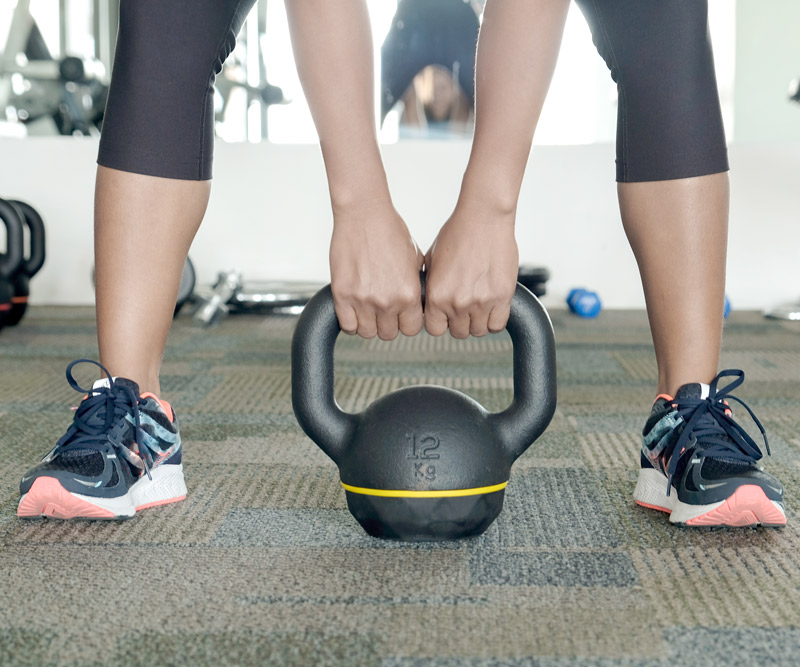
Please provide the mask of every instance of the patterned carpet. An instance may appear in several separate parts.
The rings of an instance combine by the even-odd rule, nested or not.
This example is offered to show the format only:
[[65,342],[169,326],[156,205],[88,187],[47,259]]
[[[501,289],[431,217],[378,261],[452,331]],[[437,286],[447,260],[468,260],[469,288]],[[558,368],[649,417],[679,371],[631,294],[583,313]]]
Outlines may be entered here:
[[[613,665],[659,667],[670,665],[786,665],[800,662],[800,523],[796,512],[800,473],[800,326],[764,320],[759,314],[735,312],[727,325],[723,367],[745,368],[748,379],[738,393],[766,425],[774,455],[765,464],[787,487],[789,524],[786,529],[696,530],[672,528],[664,515],[636,507],[631,499],[638,464],[639,432],[653,396],[655,367],[646,319],[642,312],[607,312],[596,321],[581,321],[563,312],[552,313],[558,343],[559,407],[550,428],[514,466],[503,514],[484,536],[459,543],[409,545],[369,539],[349,515],[334,465],[305,437],[293,419],[290,402],[289,345],[294,319],[236,316],[209,330],[195,329],[186,315],[175,322],[165,360],[161,386],[181,418],[189,499],[118,523],[20,521],[15,518],[18,479],[62,435],[78,397],[63,379],[66,363],[79,356],[96,357],[92,311],[78,308],[33,308],[20,327],[0,332],[0,665],[222,665],[226,664],[420,666]],[[391,344],[342,337],[337,345],[337,395],[344,408],[355,411],[375,397],[406,383],[436,382],[462,390],[494,410],[506,406],[512,393],[510,343],[506,334],[464,342],[420,336]],[[88,365],[80,379],[90,382]]]

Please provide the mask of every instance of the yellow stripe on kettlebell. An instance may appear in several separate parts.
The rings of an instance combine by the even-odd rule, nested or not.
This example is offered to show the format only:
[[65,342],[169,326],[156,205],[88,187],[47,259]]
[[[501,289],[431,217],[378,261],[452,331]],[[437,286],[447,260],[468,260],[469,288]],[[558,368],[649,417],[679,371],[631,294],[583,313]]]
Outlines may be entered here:
[[475,488],[442,490],[421,491],[409,490],[392,490],[376,489],[352,486],[342,482],[341,483],[345,490],[358,494],[385,497],[414,498],[429,498],[460,497],[492,493],[503,489],[507,486],[508,481],[495,485]]

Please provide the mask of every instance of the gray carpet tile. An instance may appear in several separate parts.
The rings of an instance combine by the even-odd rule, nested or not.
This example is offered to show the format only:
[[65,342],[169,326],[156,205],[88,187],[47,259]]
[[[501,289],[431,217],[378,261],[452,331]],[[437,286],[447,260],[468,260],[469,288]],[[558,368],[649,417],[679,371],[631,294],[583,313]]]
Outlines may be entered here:
[[[80,397],[65,383],[64,367],[77,356],[97,356],[92,309],[32,307],[21,326],[0,332],[0,665],[367,665],[377,667],[589,667],[666,667],[670,665],[794,665],[800,654],[800,533],[796,506],[800,477],[800,325],[764,320],[758,313],[735,312],[726,324],[722,363],[744,368],[748,379],[736,394],[749,403],[766,427],[774,453],[763,465],[785,482],[789,523],[785,529],[693,530],[670,526],[667,515],[635,506],[630,498],[637,476],[640,431],[654,394],[656,369],[646,317],[642,312],[605,312],[595,321],[582,321],[562,311],[551,313],[558,345],[558,408],[549,429],[514,465],[503,512],[483,536],[451,543],[406,544],[369,538],[349,514],[335,465],[299,430],[291,409],[289,370],[293,317],[234,316],[209,329],[195,329],[187,313],[175,320],[163,364],[162,387],[181,419],[188,498],[120,522],[19,521],[15,516],[18,480],[61,436]],[[492,410],[501,410],[512,401],[511,345],[505,334],[464,341],[422,335],[389,343],[341,336],[336,349],[336,397],[345,409],[356,412],[381,395],[410,384],[437,383],[465,392]],[[78,372],[85,384],[94,379],[90,367]],[[733,406],[738,419],[752,427],[744,411]]]

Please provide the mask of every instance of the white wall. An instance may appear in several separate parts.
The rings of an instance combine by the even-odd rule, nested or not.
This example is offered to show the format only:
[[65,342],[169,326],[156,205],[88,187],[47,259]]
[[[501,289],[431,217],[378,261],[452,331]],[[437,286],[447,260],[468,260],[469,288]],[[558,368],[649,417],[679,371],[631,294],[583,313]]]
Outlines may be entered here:
[[800,2],[796,0],[769,0],[765,3],[754,0],[738,0],[736,7],[735,74],[734,99],[734,135],[737,140],[775,140],[800,139],[800,105],[788,101],[788,89],[791,81],[800,77]]
[[[331,221],[321,157],[317,147],[217,143],[214,187],[206,219],[190,252],[203,282],[210,282],[218,270],[237,267],[250,279],[328,279],[327,250]],[[588,286],[599,291],[608,308],[640,308],[644,304],[636,266],[619,222],[614,181],[614,147],[608,143],[591,146],[536,146],[525,180],[518,213],[517,234],[522,262],[548,266],[553,274],[545,304],[558,307],[572,286]],[[735,308],[760,309],[800,297],[800,208],[796,197],[800,168],[800,141],[737,143],[731,146],[732,194],[728,279],[728,292]],[[92,215],[96,141],[91,139],[37,138],[24,140],[0,139],[0,196],[27,200],[39,209],[47,223],[47,265],[32,281],[33,304],[89,304],[93,299],[90,275],[92,260]],[[422,247],[426,248],[454,205],[469,146],[459,142],[408,142],[383,147],[394,200]]]

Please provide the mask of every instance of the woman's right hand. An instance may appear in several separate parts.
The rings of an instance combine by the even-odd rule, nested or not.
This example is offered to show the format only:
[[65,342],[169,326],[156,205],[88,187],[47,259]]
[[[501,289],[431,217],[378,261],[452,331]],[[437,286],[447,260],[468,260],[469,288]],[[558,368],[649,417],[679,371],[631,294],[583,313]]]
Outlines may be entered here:
[[363,201],[334,209],[334,228],[330,249],[331,284],[336,313],[342,330],[350,335],[356,333],[365,338],[379,337],[384,340],[393,340],[400,332],[408,336],[416,335],[424,325],[421,298],[420,272],[425,258],[390,200],[382,199]]

